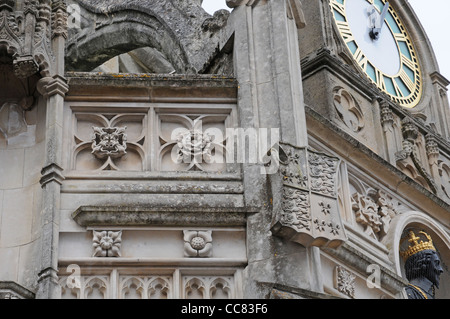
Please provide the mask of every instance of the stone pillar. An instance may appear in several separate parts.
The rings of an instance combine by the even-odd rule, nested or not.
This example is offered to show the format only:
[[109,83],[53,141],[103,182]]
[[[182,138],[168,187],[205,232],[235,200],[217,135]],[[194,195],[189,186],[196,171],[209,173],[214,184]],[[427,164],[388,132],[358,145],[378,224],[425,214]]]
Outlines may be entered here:
[[[306,125],[306,115],[304,106],[298,37],[298,29],[305,25],[300,0],[230,0],[226,3],[233,9],[228,23],[234,30],[234,64],[235,74],[239,83],[238,104],[240,128],[279,129],[280,140],[298,147],[307,147],[308,143]],[[278,170],[277,174],[269,175],[262,173],[265,165],[244,163],[243,173],[246,206],[254,209],[255,213],[248,216],[247,224],[248,266],[245,271],[246,279],[244,290],[244,298],[265,298],[270,291],[270,286],[279,284],[307,290],[321,291],[319,252],[318,248],[303,246],[272,234],[271,229],[274,217],[274,203],[282,198],[283,184]]]
[[393,114],[388,102],[380,97],[379,103],[381,119],[381,123],[384,135],[384,140],[385,154],[386,160],[394,166],[396,165],[396,159],[395,154],[397,151],[395,136],[394,129],[394,119]]
[[43,78],[38,82],[38,90],[46,100],[46,128],[45,137],[46,141],[45,164],[41,172],[42,176],[40,181],[43,191],[41,218],[42,227],[41,242],[40,269],[38,276],[38,290],[35,298],[42,299],[55,299],[60,298],[60,290],[57,273],[58,265],[59,224],[60,216],[60,189],[63,179],[62,157],[63,135],[63,110],[65,93],[69,90],[64,75],[64,63],[65,41],[67,37],[67,17],[65,1],[58,0],[52,2],[52,47],[55,57],[52,76]]
[[[426,149],[428,160],[430,166],[431,176],[434,180],[435,183],[439,186],[447,181],[441,181],[439,170],[439,163],[440,151],[435,137],[433,134],[429,134],[425,137],[426,141]],[[437,187],[437,192],[440,197],[445,198],[445,194],[443,192],[441,187]]]

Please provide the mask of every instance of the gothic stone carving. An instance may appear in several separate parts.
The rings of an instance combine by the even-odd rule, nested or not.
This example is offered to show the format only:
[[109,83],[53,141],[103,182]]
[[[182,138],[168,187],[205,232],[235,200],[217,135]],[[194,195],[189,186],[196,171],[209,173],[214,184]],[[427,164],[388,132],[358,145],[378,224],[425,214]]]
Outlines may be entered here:
[[158,117],[159,126],[158,131],[160,144],[159,153],[160,160],[159,164],[162,171],[222,171],[226,169],[225,157],[226,155],[226,131],[225,127],[229,116],[225,114],[221,114],[185,115],[161,113]]
[[356,276],[344,268],[340,266],[336,266],[335,281],[335,287],[338,291],[351,298],[355,298],[355,284]]
[[377,240],[377,234],[380,232],[382,224],[380,216],[378,213],[379,208],[376,202],[368,196],[364,196],[356,192],[352,197],[353,203],[352,207],[355,213],[356,217],[356,221],[364,227],[364,232],[371,237]]
[[212,254],[212,231],[184,231],[184,251],[186,257],[210,257]]
[[121,250],[122,236],[122,231],[93,231],[93,243],[94,253],[93,257],[120,257],[121,255],[120,248]]
[[334,90],[333,102],[340,119],[349,129],[356,133],[360,132],[365,126],[362,112],[357,102],[349,92],[342,88],[339,87]]
[[106,127],[108,128],[93,127],[94,133],[93,135],[92,152],[96,157],[100,159],[104,159],[110,157],[115,159],[121,157],[125,155],[127,146],[126,144],[127,136],[125,133],[126,127]]
[[405,209],[402,203],[395,199],[390,195],[383,191],[374,189],[369,186],[369,190],[364,191],[363,194],[356,192],[351,196],[352,204],[352,208],[356,218],[356,222],[364,228],[364,233],[373,239],[382,241],[387,234],[390,228],[392,220]]
[[336,181],[339,159],[304,148],[300,148],[284,143],[280,143],[280,170],[282,185],[281,191],[282,195],[281,204],[274,206],[276,211],[275,218],[272,228],[272,234],[283,237],[306,246],[325,246],[336,247],[346,240],[346,237],[340,215],[337,197]]
[[[53,58],[50,42],[49,34],[51,33],[52,23],[59,30],[64,29],[66,25],[66,21],[61,18],[61,12],[65,12],[66,7],[63,1],[40,0],[42,1],[31,0],[27,0],[22,3],[21,11],[14,12],[15,6],[15,1],[3,0],[0,3],[0,42],[6,44],[8,51],[12,53],[13,57],[14,72],[17,77],[25,79],[39,72],[44,76],[52,76],[52,71],[50,69]],[[54,14],[55,21],[52,21],[52,9]]]
[[402,120],[402,124],[403,144],[402,142],[403,149],[396,153],[396,161],[398,166],[406,172],[414,172],[415,176],[412,177],[418,181],[424,181],[419,183],[425,187],[430,189],[433,193],[437,193],[438,188],[432,176],[426,170],[418,154],[416,142],[419,136],[419,131],[413,120],[407,117]]
[[140,113],[125,113],[123,114],[87,112],[74,112],[73,116],[74,122],[72,134],[74,142],[73,147],[73,169],[83,171],[100,171],[104,170],[125,171],[140,171],[144,169],[145,160],[146,120],[146,114]]
[[178,150],[177,157],[177,163],[192,163],[192,165],[200,165],[203,161],[210,162],[211,160],[212,144],[214,137],[207,133],[195,130],[190,130],[178,134],[176,139],[177,143]]

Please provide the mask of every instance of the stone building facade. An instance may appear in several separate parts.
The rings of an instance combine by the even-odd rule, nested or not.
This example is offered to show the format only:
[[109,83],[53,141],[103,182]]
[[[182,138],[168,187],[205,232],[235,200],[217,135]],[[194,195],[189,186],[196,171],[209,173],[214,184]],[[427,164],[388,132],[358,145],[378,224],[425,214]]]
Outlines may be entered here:
[[405,277],[400,253],[404,232],[411,229],[425,230],[431,237],[445,267],[435,298],[450,298],[450,209],[450,110],[447,95],[448,81],[441,75],[427,36],[407,0],[391,0],[391,13],[407,30],[420,67],[420,93],[413,108],[407,107],[372,83],[346,48],[334,12],[345,0],[227,0],[232,13],[222,10],[211,16],[201,8],[201,0],[118,1],[114,0],[0,0],[0,298],[80,299],[165,298],[404,298]]

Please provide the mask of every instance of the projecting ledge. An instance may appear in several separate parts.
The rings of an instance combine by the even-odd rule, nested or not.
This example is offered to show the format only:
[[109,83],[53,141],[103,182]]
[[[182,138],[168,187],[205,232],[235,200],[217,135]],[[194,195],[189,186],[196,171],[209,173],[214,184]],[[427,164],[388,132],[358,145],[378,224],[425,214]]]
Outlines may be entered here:
[[255,211],[247,208],[227,208],[185,207],[181,208],[177,207],[129,207],[113,206],[109,207],[105,206],[82,206],[72,213],[72,217],[80,226],[87,227],[114,226],[182,226],[220,227],[245,226],[247,214]]

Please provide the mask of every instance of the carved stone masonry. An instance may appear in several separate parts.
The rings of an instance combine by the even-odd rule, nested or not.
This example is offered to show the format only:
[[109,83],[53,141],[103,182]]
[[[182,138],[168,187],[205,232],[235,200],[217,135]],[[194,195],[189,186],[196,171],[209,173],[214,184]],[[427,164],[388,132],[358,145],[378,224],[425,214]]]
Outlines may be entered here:
[[214,139],[214,136],[212,136],[207,133],[195,130],[192,130],[181,133],[179,133],[177,137],[177,148],[178,146],[177,161],[179,163],[192,163],[196,165],[203,163],[203,161],[207,162],[207,163],[211,161],[211,153],[213,148],[212,143]]
[[426,185],[422,185],[426,187],[436,195],[438,188],[432,176],[428,173],[420,159],[417,153],[417,148],[416,141],[419,135],[419,131],[413,120],[407,117],[402,120],[402,132],[404,140],[402,144],[403,148],[401,151],[396,153],[396,161],[398,166],[402,169],[409,170],[413,169],[420,178],[424,180]]
[[381,229],[382,224],[380,216],[378,212],[379,208],[376,202],[368,196],[364,196],[356,192],[352,197],[352,201],[353,203],[352,208],[355,213],[356,217],[356,221],[364,227],[364,232],[369,236],[375,239],[378,239],[377,236]]
[[212,231],[187,231],[183,231],[184,235],[184,251],[186,257],[211,257],[212,253]]
[[340,266],[336,266],[335,281],[335,287],[338,291],[351,298],[355,298],[355,284],[356,276],[344,268]]
[[384,236],[386,236],[390,228],[392,220],[399,214],[402,209],[402,204],[384,191],[377,191],[373,190],[364,195],[355,192],[352,196],[352,208],[356,218],[357,223],[364,227],[364,233],[376,240],[382,241]]
[[93,127],[94,132],[92,142],[92,153],[99,159],[105,159],[109,157],[115,159],[119,158],[125,155],[127,146],[126,143],[127,139],[127,135],[125,133],[126,127]]
[[93,244],[94,252],[93,257],[121,257],[121,252],[120,252],[122,240],[122,231],[93,231]]
[[[15,8],[15,1],[7,0],[0,0],[0,41],[6,44],[9,52],[13,52],[13,62],[15,75],[19,78],[25,79],[40,71],[42,75],[47,76],[53,75],[50,69],[53,58],[48,35],[51,28],[50,21],[51,13],[52,9],[51,4],[51,0],[44,0],[40,1],[34,0],[26,0],[23,4],[23,12],[13,12]],[[18,27],[23,23],[23,27]]]
[[337,170],[340,159],[304,148],[300,148],[284,143],[280,143],[280,162],[279,177],[282,185],[281,190],[282,194],[280,203],[274,203],[275,216],[271,231],[274,235],[286,238],[305,246],[323,246],[338,247],[346,238],[340,215],[336,188]]

